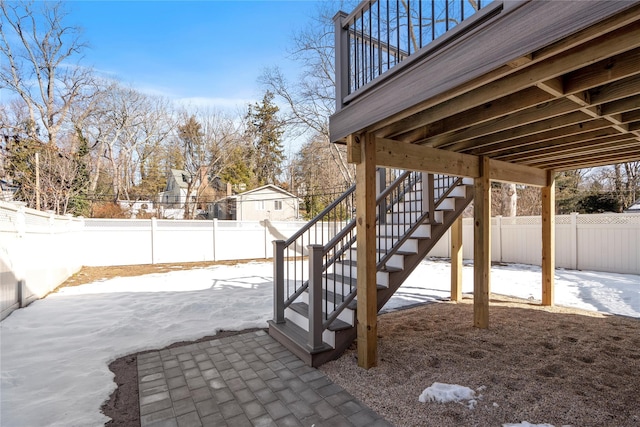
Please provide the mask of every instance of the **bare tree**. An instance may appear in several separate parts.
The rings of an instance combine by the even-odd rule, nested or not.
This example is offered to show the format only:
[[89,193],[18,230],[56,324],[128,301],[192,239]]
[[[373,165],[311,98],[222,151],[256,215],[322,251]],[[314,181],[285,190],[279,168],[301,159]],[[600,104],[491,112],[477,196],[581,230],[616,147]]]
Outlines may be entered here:
[[215,200],[217,193],[213,187],[214,183],[222,177],[222,173],[234,160],[233,155],[235,147],[242,142],[242,129],[241,121],[218,111],[213,110],[190,114],[184,110],[181,114],[180,124],[177,128],[178,140],[181,147],[184,169],[189,178],[187,185],[185,209],[185,218],[195,218],[196,209],[206,209],[206,204]]
[[79,28],[64,24],[65,13],[61,3],[40,2],[36,3],[0,1],[0,14],[2,21],[0,28],[0,54],[2,58],[0,72],[0,88],[8,90],[18,95],[24,102],[28,110],[28,123],[26,123],[26,132],[29,138],[53,145],[58,144],[58,135],[68,119],[70,108],[77,99],[83,96],[84,87],[92,81],[92,74],[90,70],[77,66],[73,61],[78,58],[85,46],[79,37]]
[[507,217],[515,217],[517,210],[517,195],[516,184],[512,183],[501,183],[501,215]]
[[110,174],[112,199],[116,201],[123,197],[128,200],[128,191],[139,182],[139,147],[146,145],[155,146],[169,136],[173,128],[168,106],[165,100],[143,94],[131,88],[127,88],[114,83],[105,90],[94,112],[85,119],[82,129],[84,137],[90,140],[90,146],[97,150],[98,159],[91,180],[90,188],[93,192],[97,183],[100,166],[100,158],[104,159]]
[[302,64],[303,72],[299,79],[294,82],[287,81],[279,67],[264,69],[259,81],[288,106],[288,111],[283,111],[287,124],[296,127],[300,133],[306,133],[316,140],[320,136],[329,147],[330,155],[345,183],[350,184],[354,182],[354,168],[347,164],[344,150],[329,142],[329,118],[335,111],[334,27],[332,18],[340,3],[322,2],[312,22],[303,29],[293,35],[293,46],[290,53],[291,57]]

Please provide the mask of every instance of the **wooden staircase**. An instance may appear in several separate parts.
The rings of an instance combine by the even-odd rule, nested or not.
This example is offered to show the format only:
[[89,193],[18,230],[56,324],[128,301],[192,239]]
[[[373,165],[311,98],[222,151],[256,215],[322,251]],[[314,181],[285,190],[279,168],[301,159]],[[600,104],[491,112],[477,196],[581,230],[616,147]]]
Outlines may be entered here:
[[[353,216],[353,195],[356,188],[352,187],[324,211],[288,240],[274,242],[274,319],[269,322],[269,333],[309,365],[318,366],[341,355],[356,337],[356,322],[357,244]],[[470,203],[473,196],[473,180],[447,176],[379,169],[377,231],[377,306],[379,311]],[[384,183],[391,175],[392,179],[388,186]]]

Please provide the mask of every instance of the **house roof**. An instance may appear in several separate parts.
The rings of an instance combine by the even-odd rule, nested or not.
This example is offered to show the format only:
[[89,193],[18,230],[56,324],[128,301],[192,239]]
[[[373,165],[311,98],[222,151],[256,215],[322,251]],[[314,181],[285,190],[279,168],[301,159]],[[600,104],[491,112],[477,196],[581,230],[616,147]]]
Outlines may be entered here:
[[[529,178],[541,176],[543,172],[576,169],[640,160],[640,1],[495,1],[439,41],[427,46],[366,85],[341,98],[342,106],[330,119],[331,141],[344,142],[363,134],[374,135],[376,139],[376,161],[378,165],[471,176],[482,158],[488,158],[501,178],[517,175],[514,179],[491,179],[534,184],[545,180]],[[349,19],[359,19],[356,13],[342,21],[347,34]],[[435,171],[441,163],[448,166]],[[501,173],[508,169],[517,173]]]
[[173,177],[176,183],[178,184],[179,188],[184,188],[184,189],[188,188],[188,184],[187,180],[188,174],[186,171],[177,169],[171,169],[171,174]]
[[287,191],[277,186],[270,184],[268,184],[263,186],[234,195],[223,198],[218,201],[226,200],[230,200],[234,199],[243,198],[246,196],[261,192],[265,190],[270,190],[270,191],[279,193],[286,197],[298,199],[298,197]]
[[640,213],[640,201],[637,202],[629,207],[625,212],[632,213]]

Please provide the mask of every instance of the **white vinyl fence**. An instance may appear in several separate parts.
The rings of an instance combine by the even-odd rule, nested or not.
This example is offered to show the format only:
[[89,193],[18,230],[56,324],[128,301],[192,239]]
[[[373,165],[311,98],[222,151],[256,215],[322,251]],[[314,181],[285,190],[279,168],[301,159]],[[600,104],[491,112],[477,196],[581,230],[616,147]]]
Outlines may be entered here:
[[56,216],[0,201],[0,319],[4,318],[15,309],[26,305],[50,292],[81,268],[83,264],[81,254],[86,252],[82,242],[83,220],[78,218]]
[[[302,227],[304,222],[169,220],[155,220],[84,219],[56,216],[0,201],[0,308],[3,319],[13,310],[47,294],[83,266],[104,266],[271,258],[273,254],[272,240],[286,239]],[[556,265],[563,268],[640,274],[640,214],[572,215],[556,216]],[[492,218],[492,261],[541,265],[541,217],[525,217],[505,218]],[[463,258],[473,259],[473,224],[471,218],[463,220]],[[450,236],[448,232],[431,252],[429,256],[450,257]]]
[[268,221],[194,220],[162,220],[150,219],[146,220],[106,219],[85,219],[83,238],[87,249],[84,259],[84,266],[104,266],[228,260],[262,258],[271,258],[273,254],[273,240],[285,239],[300,229],[306,223],[298,221]]
[[[599,214],[581,215],[574,213],[570,215],[556,215],[556,267],[569,269],[602,271],[629,274],[640,274],[640,214]],[[537,265],[541,265],[542,244],[541,217],[492,217],[491,238],[492,262],[519,263]],[[473,260],[473,218],[464,218],[463,223],[463,258]],[[449,230],[429,255],[440,257],[450,257],[450,233]]]

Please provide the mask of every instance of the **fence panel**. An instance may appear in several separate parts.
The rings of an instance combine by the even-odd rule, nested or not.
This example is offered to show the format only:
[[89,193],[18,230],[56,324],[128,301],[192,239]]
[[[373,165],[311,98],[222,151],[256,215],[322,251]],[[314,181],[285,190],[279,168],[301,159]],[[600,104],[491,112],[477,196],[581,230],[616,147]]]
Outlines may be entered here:
[[17,308],[25,305],[49,293],[82,267],[83,263],[80,255],[84,250],[82,241],[83,219],[59,216],[30,209],[0,201],[0,318],[4,318]]
[[[640,274],[640,214],[617,214],[581,215],[574,213],[570,215],[556,215],[556,229],[556,267],[562,268],[613,272],[625,274]],[[492,261],[498,262],[540,265],[542,245],[541,217],[492,217],[491,238]],[[464,218],[463,223],[463,258],[473,260],[473,218]],[[448,231],[430,252],[428,256],[443,257],[450,257],[450,236]]]
[[513,217],[509,218],[503,217],[501,220],[501,233],[502,237],[499,251],[492,247],[492,251],[501,253],[500,262],[507,262],[527,264],[540,264],[542,251],[542,241],[541,222],[540,217]]
[[578,215],[577,220],[577,269],[584,269],[622,273],[629,273],[640,274],[640,215],[630,214],[628,215]]
[[84,240],[85,253],[83,261],[85,266],[104,266],[125,265],[152,264],[152,225],[151,220],[141,219],[85,219]]
[[152,237],[152,263],[190,262],[209,261],[214,261],[214,221],[183,220],[179,221],[169,220],[152,220],[154,225]]

